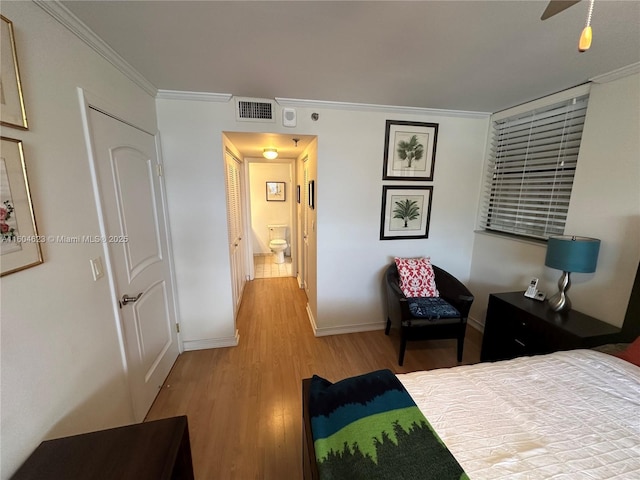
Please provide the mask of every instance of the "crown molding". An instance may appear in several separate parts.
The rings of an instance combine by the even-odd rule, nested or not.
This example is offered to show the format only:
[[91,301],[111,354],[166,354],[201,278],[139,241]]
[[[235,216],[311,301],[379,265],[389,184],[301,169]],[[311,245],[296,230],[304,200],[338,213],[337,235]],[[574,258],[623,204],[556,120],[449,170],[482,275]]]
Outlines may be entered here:
[[435,109],[418,107],[396,106],[389,105],[367,104],[342,102],[311,100],[297,99],[277,97],[275,99],[280,106],[290,107],[325,108],[329,109],[350,110],[378,112],[386,112],[402,114],[432,115],[454,117],[477,118],[487,118],[491,116],[490,112],[461,111],[455,110]]
[[628,76],[638,73],[640,73],[640,62],[638,62],[612,71],[604,74],[593,77],[588,80],[591,82],[600,84],[609,82]]
[[81,40],[104,58],[122,73],[149,94],[155,97],[158,89],[145,78],[116,52],[90,29],[76,16],[57,0],[33,0],[34,3],[74,34]]
[[226,103],[230,101],[233,95],[231,94],[212,93],[202,92],[168,90],[158,90],[156,97],[158,99],[183,100],[198,101],[211,102]]

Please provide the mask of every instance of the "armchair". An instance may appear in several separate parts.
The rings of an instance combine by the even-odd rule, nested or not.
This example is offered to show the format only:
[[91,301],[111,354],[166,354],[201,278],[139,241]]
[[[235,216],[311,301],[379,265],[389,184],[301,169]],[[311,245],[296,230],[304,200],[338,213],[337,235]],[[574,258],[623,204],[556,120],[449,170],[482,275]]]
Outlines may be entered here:
[[396,264],[392,263],[387,269],[384,276],[386,286],[388,313],[385,334],[389,335],[391,327],[399,328],[401,341],[399,355],[399,365],[402,366],[407,342],[411,340],[440,339],[457,339],[457,361],[461,362],[462,358],[467,319],[474,297],[464,284],[444,270],[434,265],[435,282],[442,301],[434,308],[421,306],[417,299],[407,299],[400,287],[400,280]]

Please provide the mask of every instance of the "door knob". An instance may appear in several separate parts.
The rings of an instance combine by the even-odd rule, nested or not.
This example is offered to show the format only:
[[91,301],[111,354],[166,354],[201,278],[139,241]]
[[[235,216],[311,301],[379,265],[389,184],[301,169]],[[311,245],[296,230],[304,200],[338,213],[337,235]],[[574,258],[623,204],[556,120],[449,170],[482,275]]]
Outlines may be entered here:
[[140,292],[137,296],[133,297],[134,296],[123,295],[121,300],[119,300],[119,304],[120,308],[130,303],[135,303],[143,294],[143,292]]

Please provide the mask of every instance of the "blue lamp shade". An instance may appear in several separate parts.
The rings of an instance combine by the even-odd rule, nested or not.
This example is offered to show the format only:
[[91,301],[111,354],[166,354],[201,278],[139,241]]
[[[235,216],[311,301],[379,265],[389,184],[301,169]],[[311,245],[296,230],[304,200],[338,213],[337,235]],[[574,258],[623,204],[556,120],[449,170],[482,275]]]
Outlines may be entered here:
[[590,273],[595,272],[596,268],[600,245],[600,240],[595,238],[571,236],[555,236],[548,239],[545,265],[549,267],[567,272]]

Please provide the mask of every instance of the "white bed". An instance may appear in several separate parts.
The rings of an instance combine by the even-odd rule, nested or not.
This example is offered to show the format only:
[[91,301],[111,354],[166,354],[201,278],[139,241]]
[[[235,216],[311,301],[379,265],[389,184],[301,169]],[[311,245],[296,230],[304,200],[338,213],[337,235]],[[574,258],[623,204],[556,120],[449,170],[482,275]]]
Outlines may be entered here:
[[517,358],[513,360],[397,375],[426,417],[465,471],[471,480],[534,479],[548,480],[609,479],[640,480],[640,367],[606,354],[589,350],[575,350],[534,357]]

